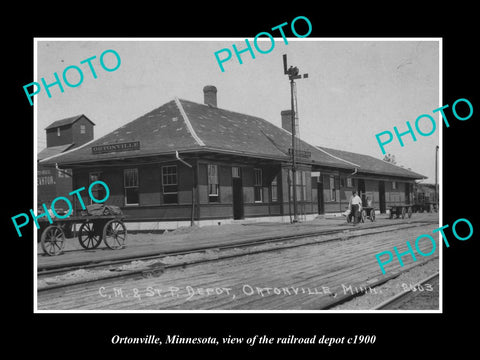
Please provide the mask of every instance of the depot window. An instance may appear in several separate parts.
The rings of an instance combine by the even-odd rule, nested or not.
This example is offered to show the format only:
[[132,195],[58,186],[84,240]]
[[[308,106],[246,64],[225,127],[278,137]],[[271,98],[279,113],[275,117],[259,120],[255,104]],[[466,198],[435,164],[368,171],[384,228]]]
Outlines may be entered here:
[[[306,173],[307,172],[298,170],[295,172],[296,190],[296,200],[299,201],[306,201],[307,192],[306,185]],[[293,181],[292,172],[293,171],[289,170],[288,175],[289,191],[290,197],[290,201],[293,201]]]
[[277,176],[275,176],[272,181],[271,184],[271,201],[273,202],[277,202],[278,200],[278,189]]
[[330,201],[336,201],[336,193],[335,184],[335,180],[334,176],[330,176],[329,178],[330,192]]
[[138,184],[139,184],[138,177],[138,169],[135,168],[131,169],[124,169],[124,183],[125,201],[125,205],[138,205],[139,201]]
[[395,190],[397,189],[397,186],[396,181],[392,181],[392,189]]
[[262,202],[262,170],[260,169],[254,169],[254,202]]
[[176,164],[171,166],[162,166],[162,176],[163,198],[163,202],[166,204],[173,204],[178,203],[178,193],[177,172],[177,168]]
[[307,200],[307,196],[306,179],[306,173],[305,171],[301,171],[301,181],[300,183],[302,195],[302,201],[306,201]]
[[219,202],[219,191],[218,170],[218,166],[216,165],[209,164],[208,167],[208,190],[209,202]]
[[241,177],[240,172],[240,168],[238,167],[232,167],[232,178],[239,178]]

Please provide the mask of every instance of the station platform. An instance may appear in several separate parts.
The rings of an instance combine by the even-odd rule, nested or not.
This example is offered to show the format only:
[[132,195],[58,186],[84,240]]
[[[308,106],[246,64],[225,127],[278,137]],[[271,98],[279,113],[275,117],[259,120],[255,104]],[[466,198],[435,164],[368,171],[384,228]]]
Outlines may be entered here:
[[365,223],[361,223],[356,225],[348,224],[344,216],[320,216],[310,221],[293,223],[255,222],[245,221],[224,225],[197,227],[185,227],[161,234],[155,233],[128,233],[126,248],[116,250],[111,250],[102,243],[97,249],[87,250],[82,248],[76,238],[66,239],[64,253],[57,256],[49,256],[44,254],[39,243],[37,247],[37,268],[44,269],[78,265],[88,262],[98,262],[125,259],[156,254],[166,254],[175,252],[218,247],[224,245],[269,238],[324,232],[328,233],[332,231],[347,232],[356,229],[374,228],[380,226],[422,221],[438,223],[438,213],[416,213],[409,219],[389,219],[386,214],[377,215],[375,223],[367,219]]

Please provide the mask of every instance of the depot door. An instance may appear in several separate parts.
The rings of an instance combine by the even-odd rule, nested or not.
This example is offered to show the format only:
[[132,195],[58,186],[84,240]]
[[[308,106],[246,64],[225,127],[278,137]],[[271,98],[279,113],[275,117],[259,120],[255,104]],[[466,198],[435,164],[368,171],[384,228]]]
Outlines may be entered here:
[[232,188],[233,210],[233,219],[243,219],[244,217],[243,192],[241,173],[241,167],[232,167]]
[[317,185],[317,191],[318,209],[318,214],[324,214],[325,212],[324,201],[323,186],[323,182],[318,182]]
[[386,212],[385,195],[385,185],[384,181],[379,181],[379,203],[380,213],[382,213],[382,214]]
[[410,203],[410,185],[409,183],[405,183],[405,204],[409,205]]

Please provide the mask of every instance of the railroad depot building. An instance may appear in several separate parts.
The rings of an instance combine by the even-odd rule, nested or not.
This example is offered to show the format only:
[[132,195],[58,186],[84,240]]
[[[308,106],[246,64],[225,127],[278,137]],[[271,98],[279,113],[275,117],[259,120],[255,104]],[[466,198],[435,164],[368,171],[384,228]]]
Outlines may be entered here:
[[[224,223],[239,219],[251,219],[289,221],[293,215],[293,191],[291,165],[292,137],[289,131],[291,111],[281,111],[283,129],[261,118],[218,108],[215,86],[205,86],[204,91],[204,104],[176,98],[102,137],[80,147],[45,158],[40,163],[45,166],[71,169],[74,189],[88,187],[91,182],[101,180],[108,184],[110,195],[106,203],[119,206],[127,216],[128,228],[133,230],[173,228],[179,225]],[[299,140],[297,148],[296,195],[300,220],[312,219],[319,214],[344,212],[353,189],[359,190],[362,196],[372,201],[374,207],[382,212],[390,205],[412,201],[414,179],[423,179],[422,175],[369,156],[315,146]],[[71,198],[76,208],[81,209],[77,199]],[[84,204],[92,203],[85,193]],[[105,194],[97,194],[100,200]],[[103,192],[102,187],[94,191]]]

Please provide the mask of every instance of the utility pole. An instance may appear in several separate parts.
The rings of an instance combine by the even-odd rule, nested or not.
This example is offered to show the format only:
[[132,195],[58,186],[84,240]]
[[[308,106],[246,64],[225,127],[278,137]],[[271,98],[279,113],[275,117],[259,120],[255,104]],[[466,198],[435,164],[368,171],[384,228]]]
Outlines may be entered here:
[[291,115],[292,137],[292,172],[293,194],[293,211],[294,215],[293,220],[294,223],[298,222],[297,194],[296,169],[296,143],[295,139],[296,135],[296,130],[294,102],[294,81],[293,77],[288,77],[290,78],[291,98]]
[[[296,94],[295,89],[295,79],[301,79],[302,77],[299,73],[299,68],[291,66],[287,69],[287,56],[285,53],[283,56],[284,74],[288,76],[290,81],[291,99],[291,121],[292,145],[291,149],[292,163],[292,175],[293,197],[293,218],[292,222],[294,223],[298,222],[297,199],[296,159],[296,120],[295,98]],[[308,78],[308,74],[303,74],[303,79],[304,78]]]

